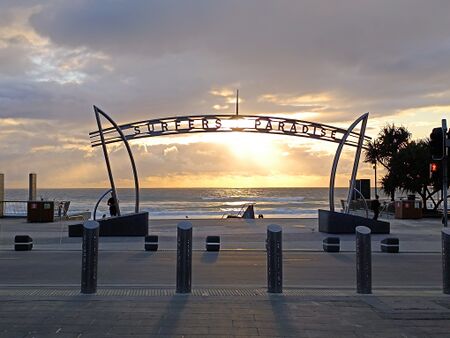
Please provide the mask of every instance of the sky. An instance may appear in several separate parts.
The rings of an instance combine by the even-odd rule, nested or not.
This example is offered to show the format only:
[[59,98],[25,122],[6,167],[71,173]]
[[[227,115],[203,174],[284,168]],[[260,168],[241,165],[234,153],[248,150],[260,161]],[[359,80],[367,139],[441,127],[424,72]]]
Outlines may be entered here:
[[[37,172],[39,188],[108,187],[107,175],[100,148],[91,149],[88,133],[96,129],[92,105],[98,105],[119,124],[146,119],[195,114],[230,114],[234,112],[235,90],[240,89],[240,114],[280,116],[324,123],[346,128],[363,113],[370,112],[367,134],[375,138],[381,127],[389,123],[406,126],[412,133],[414,139],[427,137],[433,127],[440,125],[442,118],[450,118],[450,2],[445,0],[418,1],[414,0],[313,0],[281,1],[151,0],[43,1],[0,0],[0,172],[5,173],[6,188],[26,187],[28,173]],[[206,133],[196,135],[149,138],[132,144],[142,187],[270,187],[327,186],[336,144],[286,136]],[[119,187],[132,187],[131,169],[122,145],[109,146],[114,175]],[[337,186],[347,186],[355,150],[347,149],[339,165]],[[361,163],[358,177],[373,178],[373,171],[370,165]]]

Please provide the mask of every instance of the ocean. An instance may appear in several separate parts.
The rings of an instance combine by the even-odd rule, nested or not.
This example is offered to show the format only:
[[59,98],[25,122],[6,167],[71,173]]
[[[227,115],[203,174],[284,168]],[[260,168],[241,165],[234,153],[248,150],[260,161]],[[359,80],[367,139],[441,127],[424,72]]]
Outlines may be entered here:
[[[318,218],[318,208],[328,209],[328,188],[194,188],[172,189],[149,189],[145,188],[140,190],[140,211],[148,211],[150,219],[176,219],[195,218],[221,218],[225,215],[236,215],[244,203],[255,203],[255,215],[261,214],[266,218]],[[38,189],[38,199],[61,201],[65,200],[70,201],[69,214],[92,211],[98,199],[107,189]],[[122,213],[134,212],[134,189],[117,189]],[[28,189],[5,189],[5,200],[26,200],[28,195]],[[340,200],[346,198],[347,188],[337,188],[335,192],[336,209],[340,210]],[[97,213],[97,218],[109,213],[105,198],[100,204]]]

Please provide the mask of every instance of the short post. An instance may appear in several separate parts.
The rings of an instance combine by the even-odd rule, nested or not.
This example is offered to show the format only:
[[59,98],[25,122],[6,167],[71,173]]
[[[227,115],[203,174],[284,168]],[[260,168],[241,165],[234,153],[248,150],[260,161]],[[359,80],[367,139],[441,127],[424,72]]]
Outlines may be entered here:
[[176,293],[191,293],[192,263],[192,223],[184,221],[177,224],[177,260],[176,283]]
[[0,173],[0,218],[4,216],[4,207],[5,193],[4,178],[4,174],[2,173]]
[[95,221],[86,221],[83,225],[82,259],[81,293],[86,294],[92,294],[96,293],[97,289],[97,277],[98,255],[99,229],[99,223]]
[[372,294],[372,277],[371,254],[371,236],[370,238],[371,231],[368,227],[358,226],[355,231],[356,231],[356,263],[357,285],[357,293],[364,294]]
[[216,252],[220,251],[220,236],[207,236],[206,239],[205,248],[206,246],[206,251],[212,252]]
[[145,241],[144,245],[145,251],[157,251],[158,249],[158,239],[159,239],[158,235],[148,235],[144,237]]
[[283,276],[282,271],[283,262],[282,257],[282,230],[280,226],[272,224],[267,227],[267,263],[268,293],[282,293]]
[[394,237],[390,237],[383,239],[380,244],[380,247],[382,252],[393,253],[398,253],[399,251],[399,239]]
[[447,199],[448,193],[448,167],[447,169],[448,161],[448,154],[447,131],[448,131],[447,127],[447,123],[446,119],[442,119],[443,141],[444,141],[443,154],[443,158],[441,162],[442,166],[442,187],[443,211],[443,215],[444,227],[448,227],[448,197]]
[[323,250],[326,252],[339,252],[340,250],[340,238],[338,237],[327,237],[323,239]]
[[443,293],[446,294],[450,294],[450,228],[446,227],[445,226],[442,230],[442,257],[443,279]]
[[29,176],[29,196],[28,200],[31,201],[36,201],[37,199],[37,174],[35,173],[30,173]]
[[17,235],[15,236],[14,245],[15,251],[31,251],[33,247],[33,242],[32,238],[28,235]]

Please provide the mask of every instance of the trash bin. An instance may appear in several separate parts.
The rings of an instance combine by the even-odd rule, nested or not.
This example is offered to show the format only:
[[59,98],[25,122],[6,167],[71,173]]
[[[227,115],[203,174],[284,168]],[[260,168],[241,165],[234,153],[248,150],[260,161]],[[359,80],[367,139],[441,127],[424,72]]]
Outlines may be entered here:
[[45,223],[54,221],[54,201],[29,201],[27,204],[27,221],[34,223]]
[[396,201],[395,204],[395,218],[398,219],[418,219],[422,218],[422,201],[412,200],[402,200],[400,201]]

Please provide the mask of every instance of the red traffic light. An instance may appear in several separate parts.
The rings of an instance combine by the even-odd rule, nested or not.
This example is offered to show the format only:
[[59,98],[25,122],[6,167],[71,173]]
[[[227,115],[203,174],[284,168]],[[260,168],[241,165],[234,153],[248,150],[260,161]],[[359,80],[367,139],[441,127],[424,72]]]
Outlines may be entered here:
[[437,162],[431,162],[430,165],[430,179],[434,181],[438,180],[438,179],[440,175],[440,164]]
[[430,164],[430,171],[431,173],[435,173],[438,172],[439,168],[439,167],[438,163],[433,162],[431,163]]

